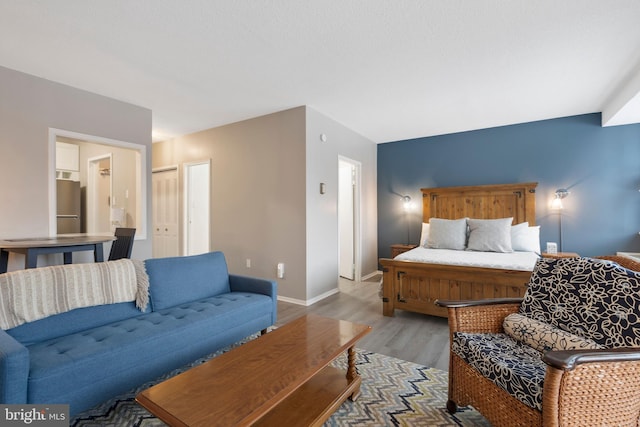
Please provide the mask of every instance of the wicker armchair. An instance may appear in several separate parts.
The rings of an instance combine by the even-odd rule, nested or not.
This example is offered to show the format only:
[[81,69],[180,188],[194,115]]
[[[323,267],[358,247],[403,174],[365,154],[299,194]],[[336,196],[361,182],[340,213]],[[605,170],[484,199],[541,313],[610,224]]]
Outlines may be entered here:
[[[448,411],[453,414],[459,406],[473,406],[495,426],[638,426],[640,418],[640,347],[640,329],[640,274],[606,262],[583,258],[559,260],[541,259],[534,270],[525,298],[466,301],[436,301],[437,304],[448,308],[451,345],[450,357]],[[538,305],[539,299],[550,296],[564,308],[570,307],[571,320],[591,318],[594,313],[586,313],[580,306],[580,299],[557,294],[584,283],[584,272],[593,268],[598,278],[606,271],[605,286],[620,293],[629,292],[628,283],[635,287],[628,307],[615,307],[630,314],[626,322],[613,329],[606,319],[602,337],[602,323],[577,325],[536,313],[537,307],[549,306],[548,302]],[[560,339],[554,344],[544,343],[544,350],[527,349],[521,365],[540,363],[541,377],[509,390],[510,382],[517,383],[528,371],[518,366],[519,350],[509,355],[511,363],[495,368],[485,366],[500,358],[498,353],[505,348],[504,344],[495,345],[495,341],[512,340],[505,332],[505,326],[514,333],[504,318],[518,312],[550,323],[544,327],[561,329],[559,334],[584,333],[573,347],[582,349],[554,349],[558,348],[572,348],[567,339]],[[463,352],[477,353],[478,347],[466,347],[459,342],[474,341],[489,346],[493,354],[479,362]],[[490,374],[505,370],[506,386]],[[596,282],[587,280],[590,286],[595,284],[589,296],[601,291]],[[534,336],[554,340],[558,336],[548,333]],[[525,360],[530,354],[539,354],[540,361]],[[516,347],[522,348],[529,346],[513,340]]]

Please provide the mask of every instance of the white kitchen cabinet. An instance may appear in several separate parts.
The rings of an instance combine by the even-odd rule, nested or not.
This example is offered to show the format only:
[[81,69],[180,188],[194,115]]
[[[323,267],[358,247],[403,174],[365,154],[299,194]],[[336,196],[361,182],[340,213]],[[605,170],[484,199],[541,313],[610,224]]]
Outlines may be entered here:
[[79,171],[79,147],[78,145],[61,142],[56,142],[56,170],[63,171]]

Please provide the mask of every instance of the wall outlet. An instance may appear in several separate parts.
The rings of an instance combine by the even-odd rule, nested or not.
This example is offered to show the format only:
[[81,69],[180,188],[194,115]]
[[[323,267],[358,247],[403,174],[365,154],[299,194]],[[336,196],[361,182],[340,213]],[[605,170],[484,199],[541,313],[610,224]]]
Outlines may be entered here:
[[251,259],[247,258],[246,261],[246,266],[247,268],[251,268]]
[[282,279],[283,278],[284,278],[285,271],[284,268],[284,263],[278,263],[277,266],[277,277]]
[[546,252],[549,254],[557,254],[557,244],[554,242],[547,242],[546,245]]

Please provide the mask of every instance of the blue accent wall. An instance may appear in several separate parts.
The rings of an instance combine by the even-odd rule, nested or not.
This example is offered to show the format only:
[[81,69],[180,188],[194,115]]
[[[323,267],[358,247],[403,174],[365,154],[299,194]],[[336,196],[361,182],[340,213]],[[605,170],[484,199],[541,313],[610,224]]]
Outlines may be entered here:
[[[452,134],[378,144],[378,252],[380,257],[389,257],[391,243],[419,243],[422,218],[422,196],[420,188],[524,182],[539,182],[536,193],[536,223],[541,226],[541,247],[544,252],[546,242],[560,242],[560,220],[558,212],[549,208],[556,189],[567,188],[571,193],[563,202],[562,219],[562,250],[588,256],[612,254],[618,251],[640,252],[640,124],[602,128],[600,114],[596,113]],[[401,198],[408,194],[413,200],[413,211],[408,214],[404,212]]]

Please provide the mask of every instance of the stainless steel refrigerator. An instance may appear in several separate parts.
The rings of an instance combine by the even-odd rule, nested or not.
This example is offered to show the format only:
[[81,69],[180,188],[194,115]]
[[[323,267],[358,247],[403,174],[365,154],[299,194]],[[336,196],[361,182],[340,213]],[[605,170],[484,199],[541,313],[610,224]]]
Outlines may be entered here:
[[81,233],[81,195],[80,182],[76,181],[58,179],[60,180],[56,180],[57,200],[57,234]]

